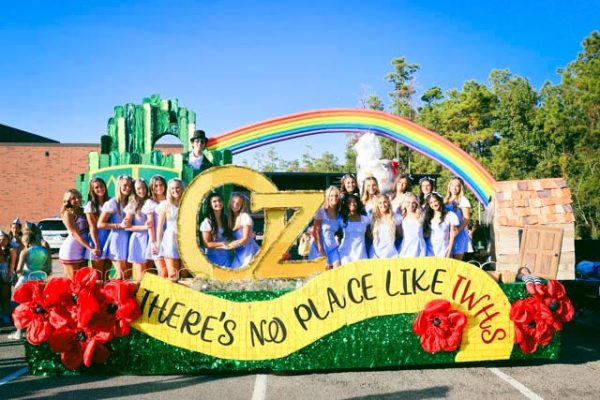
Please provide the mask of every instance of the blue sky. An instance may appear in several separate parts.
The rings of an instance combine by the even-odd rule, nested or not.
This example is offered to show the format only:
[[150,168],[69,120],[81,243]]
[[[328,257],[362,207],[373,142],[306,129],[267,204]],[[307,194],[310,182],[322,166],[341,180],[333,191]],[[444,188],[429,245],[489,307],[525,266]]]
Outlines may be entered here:
[[[391,58],[403,56],[421,66],[416,79],[417,95],[435,85],[445,90],[461,87],[466,80],[486,81],[491,70],[507,68],[514,73],[528,78],[537,88],[547,81],[558,82],[557,70],[576,58],[583,39],[600,26],[600,1],[553,2],[549,1],[490,2],[432,1],[281,1],[259,2],[225,1],[147,1],[24,1],[3,3],[0,28],[3,56],[0,62],[0,122],[66,143],[98,143],[116,104],[139,103],[153,92],[167,98],[178,98],[180,105],[197,112],[197,126],[212,135],[274,117],[315,109],[360,106],[360,98],[375,93],[386,101],[390,86],[382,77],[391,70]],[[299,157],[307,144],[313,144],[313,155],[328,149],[342,159],[345,141],[342,136],[299,139],[276,145],[276,150],[287,159]],[[252,153],[244,153],[235,159],[252,159]]]

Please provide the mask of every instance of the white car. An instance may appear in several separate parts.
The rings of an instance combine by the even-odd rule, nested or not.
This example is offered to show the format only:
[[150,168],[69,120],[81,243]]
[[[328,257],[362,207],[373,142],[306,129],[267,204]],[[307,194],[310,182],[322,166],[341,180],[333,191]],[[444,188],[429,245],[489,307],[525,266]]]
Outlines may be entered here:
[[39,221],[38,226],[41,232],[43,237],[49,245],[52,251],[58,251],[63,243],[66,239],[68,235],[68,232],[61,218],[57,217],[53,217],[51,218],[47,218]]

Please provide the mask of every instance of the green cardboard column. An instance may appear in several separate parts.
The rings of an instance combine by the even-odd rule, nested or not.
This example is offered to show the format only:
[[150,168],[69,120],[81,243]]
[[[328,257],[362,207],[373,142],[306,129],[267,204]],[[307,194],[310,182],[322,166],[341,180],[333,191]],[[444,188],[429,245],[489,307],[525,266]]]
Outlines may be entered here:
[[152,127],[152,117],[151,106],[149,102],[145,102],[142,106],[143,112],[143,130],[144,144],[143,153],[148,154],[153,150],[153,144]]
[[134,136],[133,141],[132,152],[137,153],[143,153],[145,149],[144,142],[145,142],[144,127],[144,110],[142,106],[135,106],[135,116],[133,128],[134,130]]

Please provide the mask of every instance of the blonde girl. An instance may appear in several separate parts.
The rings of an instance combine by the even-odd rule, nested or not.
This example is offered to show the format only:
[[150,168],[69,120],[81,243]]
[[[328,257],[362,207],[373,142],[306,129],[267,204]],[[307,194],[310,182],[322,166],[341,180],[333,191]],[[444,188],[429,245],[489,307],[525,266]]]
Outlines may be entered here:
[[320,256],[327,256],[328,267],[335,268],[341,265],[338,249],[338,244],[336,240],[335,234],[341,227],[342,223],[342,219],[339,212],[340,206],[340,190],[334,186],[330,186],[325,193],[325,199],[324,206],[320,208],[314,218],[314,227],[315,243]]
[[63,196],[63,205],[60,212],[62,220],[68,231],[68,236],[61,246],[59,252],[59,258],[65,269],[66,274],[69,279],[72,279],[76,271],[85,264],[90,253],[92,253],[97,256],[100,255],[100,250],[92,248],[89,243],[89,226],[85,215],[81,206],[82,196],[76,189],[68,189]]
[[88,186],[88,200],[84,208],[85,213],[90,231],[90,244],[94,249],[98,249],[100,254],[97,256],[92,253],[91,258],[91,266],[101,274],[101,280],[105,278],[106,272],[110,266],[110,261],[102,257],[102,253],[110,232],[110,229],[102,229],[98,228],[98,222],[103,205],[109,200],[106,183],[102,178],[97,177],[91,179]]
[[374,209],[371,223],[373,240],[369,255],[370,258],[389,258],[396,257],[398,253],[395,245],[396,237],[400,235],[400,230],[402,221],[400,216],[396,215],[392,212],[390,199],[385,195],[381,194],[376,196],[376,205]]
[[423,214],[416,196],[412,193],[407,193],[404,197],[405,199],[402,208],[402,240],[399,252],[399,257],[418,257],[426,255],[426,245],[423,234]]
[[161,175],[156,175],[151,178],[149,187],[150,197],[143,205],[141,212],[147,216],[148,236],[148,244],[145,255],[147,263],[153,263],[159,276],[166,278],[168,275],[164,257],[160,254],[160,250],[157,239],[157,224],[161,208],[166,202],[166,194],[167,182]]
[[230,268],[237,268],[247,266],[253,259],[259,248],[253,237],[253,222],[248,210],[248,200],[241,193],[233,193],[230,199],[228,207],[228,225],[233,235],[234,240],[229,243],[228,247],[234,250],[234,257]]
[[448,211],[453,211],[458,217],[460,223],[457,229],[458,232],[452,250],[452,256],[459,260],[463,259],[464,253],[471,252],[472,248],[467,228],[469,222],[471,217],[471,205],[468,199],[464,194],[464,185],[461,178],[455,177],[449,182],[445,199],[445,206]]
[[167,190],[166,201],[164,205],[160,210],[157,225],[157,243],[160,253],[164,258],[166,266],[168,278],[174,281],[178,279],[181,265],[177,244],[177,218],[179,205],[184,189],[184,184],[182,180],[177,178],[172,178],[167,185]]
[[126,208],[126,213],[131,215],[132,225],[128,230],[132,232],[129,240],[128,255],[128,262],[132,264],[133,273],[136,280],[141,280],[147,268],[146,252],[148,245],[148,235],[147,214],[142,212],[143,207],[148,199],[148,186],[143,178],[135,179],[134,186],[134,192],[130,197],[129,203]]
[[102,257],[106,259],[112,260],[116,270],[116,279],[130,279],[131,271],[127,262],[128,254],[129,240],[131,232],[127,229],[131,227],[131,219],[127,217],[125,210],[132,190],[132,181],[130,177],[126,175],[120,175],[117,179],[115,192],[115,196],[108,201],[102,206],[102,211],[98,223],[98,228],[103,229],[110,229],[110,231],[103,249]]
[[374,177],[366,177],[363,182],[361,200],[364,206],[366,212],[368,216],[371,216],[377,202],[376,198],[380,193],[380,191],[377,179]]

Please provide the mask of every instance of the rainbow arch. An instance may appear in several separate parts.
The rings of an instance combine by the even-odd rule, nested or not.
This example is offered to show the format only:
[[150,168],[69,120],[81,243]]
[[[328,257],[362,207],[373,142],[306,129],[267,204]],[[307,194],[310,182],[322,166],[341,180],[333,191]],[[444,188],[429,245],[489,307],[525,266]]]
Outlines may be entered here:
[[208,150],[231,150],[234,155],[262,146],[301,137],[320,134],[353,133],[371,132],[377,135],[394,140],[436,161],[463,179],[466,185],[475,195],[482,204],[487,205],[493,192],[494,178],[478,161],[454,144],[441,136],[406,119],[383,112],[360,109],[327,109],[294,114],[276,118],[240,128],[209,139]]

